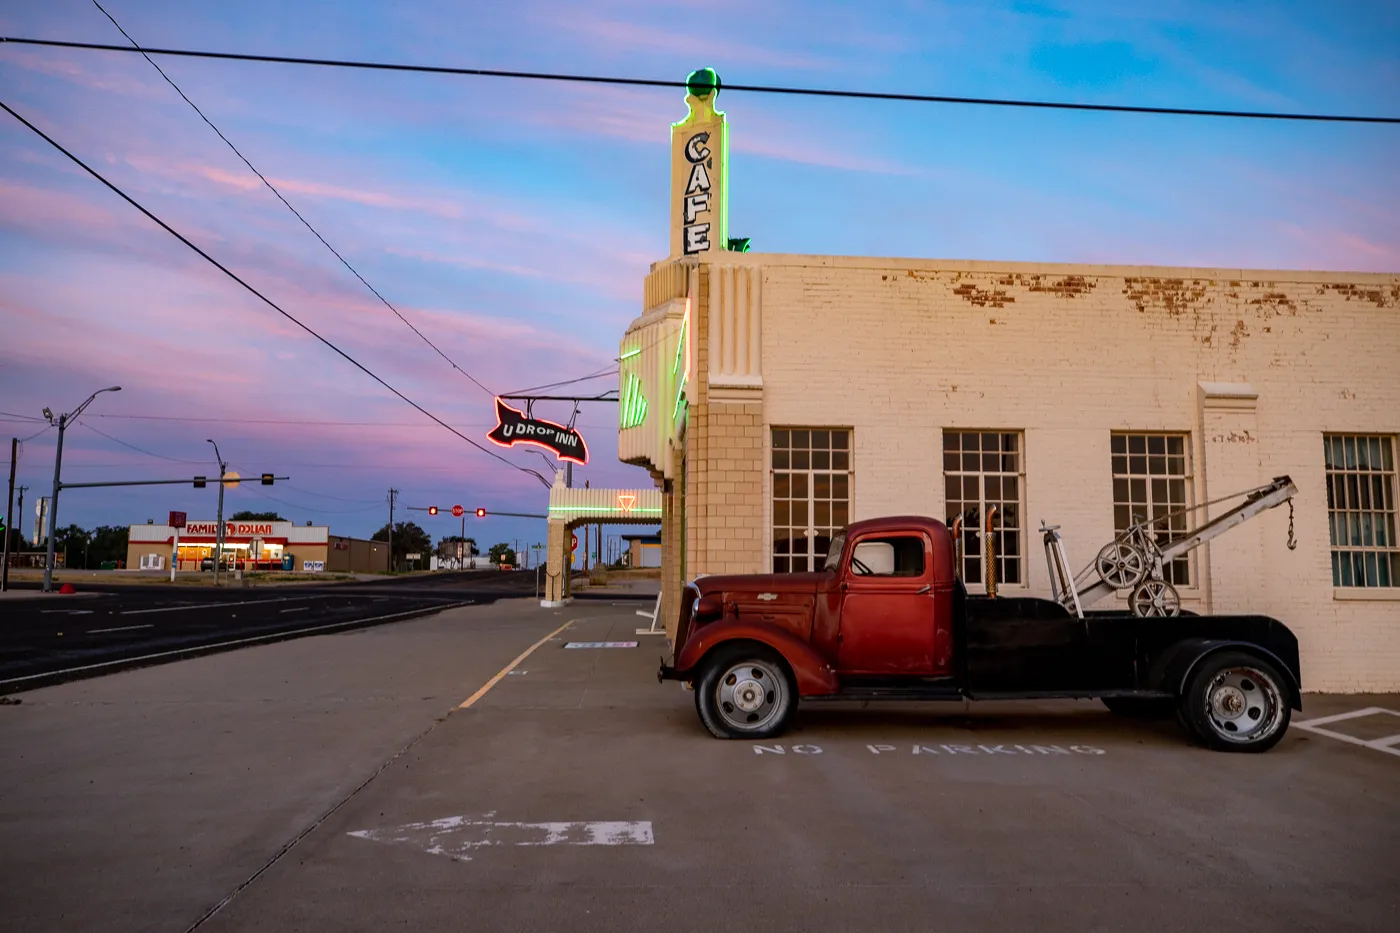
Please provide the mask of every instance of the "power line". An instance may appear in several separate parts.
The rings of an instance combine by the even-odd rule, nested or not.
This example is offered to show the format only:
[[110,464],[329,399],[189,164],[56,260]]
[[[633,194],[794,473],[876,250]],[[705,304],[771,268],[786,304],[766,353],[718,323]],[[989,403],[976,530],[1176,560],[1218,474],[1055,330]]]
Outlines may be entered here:
[[[738,84],[721,86],[721,90],[819,97],[1107,112],[1324,122],[1400,124],[1400,117],[1291,113],[1096,104],[903,93]],[[0,36],[0,42],[75,49],[126,52],[238,61],[305,65],[389,71],[665,88],[685,88],[685,81],[515,71],[336,59],[323,59],[182,49],[139,49],[107,44]]]
[[39,422],[46,420],[37,416],[24,415],[24,414],[0,411],[0,416],[4,416],[7,418],[12,418],[17,420]]
[[153,452],[129,443],[100,430],[80,419],[77,423],[88,430],[98,434],[112,441],[139,453],[159,459],[175,463],[201,465],[206,464],[208,460],[191,460],[172,457]]
[[122,190],[23,117],[7,104],[0,100],[0,107],[158,225],[270,307],[305,331],[411,406],[455,435],[481,451],[515,469],[536,477],[547,489],[551,483],[535,470],[517,465],[458,431],[401,392],[334,344],[271,300],[128,195]]
[[[324,420],[320,419],[252,419],[132,414],[118,413],[90,413],[85,413],[84,418],[95,417],[136,420],[259,425],[298,426],[390,427],[413,428],[435,428],[436,425],[416,423]],[[494,422],[459,423],[459,427],[494,427]],[[606,431],[612,425],[577,425]]]
[[286,199],[282,194],[241,152],[203,112],[138,44],[97,0],[93,0],[94,4],[131,43],[167,82],[238,157],[317,238],[372,293],[406,325],[456,370],[466,377],[488,394],[495,395],[478,380],[463,369],[430,340],[356,270]]
[[510,395],[520,395],[531,392],[565,386],[618,374],[618,369],[614,368],[606,372],[601,371],[574,379],[521,389],[505,394]]

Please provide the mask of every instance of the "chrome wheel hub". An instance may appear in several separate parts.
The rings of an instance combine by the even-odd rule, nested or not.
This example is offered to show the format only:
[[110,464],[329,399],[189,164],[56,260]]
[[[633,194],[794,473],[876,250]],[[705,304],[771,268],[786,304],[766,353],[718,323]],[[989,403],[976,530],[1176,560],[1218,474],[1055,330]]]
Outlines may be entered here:
[[742,730],[756,730],[764,728],[778,716],[784,705],[786,682],[781,672],[767,661],[747,661],[733,666],[724,672],[717,682],[715,698],[719,713],[731,727]]
[[1258,740],[1272,734],[1281,723],[1284,711],[1284,700],[1278,687],[1271,679],[1256,669],[1237,667],[1220,671],[1206,687],[1207,717],[1211,730],[1228,741],[1241,743]]

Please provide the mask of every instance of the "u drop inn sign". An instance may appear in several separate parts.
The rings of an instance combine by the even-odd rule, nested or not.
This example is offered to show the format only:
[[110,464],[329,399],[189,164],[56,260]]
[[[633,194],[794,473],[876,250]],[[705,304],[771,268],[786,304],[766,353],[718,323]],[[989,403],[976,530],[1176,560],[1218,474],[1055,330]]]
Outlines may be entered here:
[[486,436],[493,442],[504,447],[512,447],[519,443],[533,444],[555,452],[558,459],[586,465],[588,457],[587,448],[581,435],[575,429],[544,420],[531,417],[509,406],[500,399],[496,399],[497,426]]

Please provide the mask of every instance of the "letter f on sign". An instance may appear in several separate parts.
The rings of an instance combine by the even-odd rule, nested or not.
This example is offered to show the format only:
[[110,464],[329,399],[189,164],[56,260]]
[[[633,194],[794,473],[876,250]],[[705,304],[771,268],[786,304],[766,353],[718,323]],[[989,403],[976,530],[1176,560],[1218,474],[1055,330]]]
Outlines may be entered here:
[[708,210],[709,206],[709,193],[701,193],[686,196],[684,206],[684,223],[689,224],[693,223],[700,212]]

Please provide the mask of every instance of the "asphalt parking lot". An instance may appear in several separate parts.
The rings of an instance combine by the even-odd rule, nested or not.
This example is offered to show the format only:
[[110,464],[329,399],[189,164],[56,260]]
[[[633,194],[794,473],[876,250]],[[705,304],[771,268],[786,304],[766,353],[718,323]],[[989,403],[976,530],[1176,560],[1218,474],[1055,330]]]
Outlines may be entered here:
[[[636,633],[640,603],[578,602],[559,611],[516,599],[369,629],[291,641],[28,692],[22,705],[0,708],[0,768],[0,913],[11,930],[711,930],[1142,930],[1389,931],[1399,904],[1400,759],[1384,740],[1400,733],[1400,696],[1307,697],[1302,721],[1383,709],[1298,729],[1267,755],[1216,754],[1188,745],[1173,723],[1126,722],[1087,702],[804,707],[791,734],[763,743],[712,740],[682,686],[655,682],[661,639]],[[637,647],[566,647],[611,642]]]

